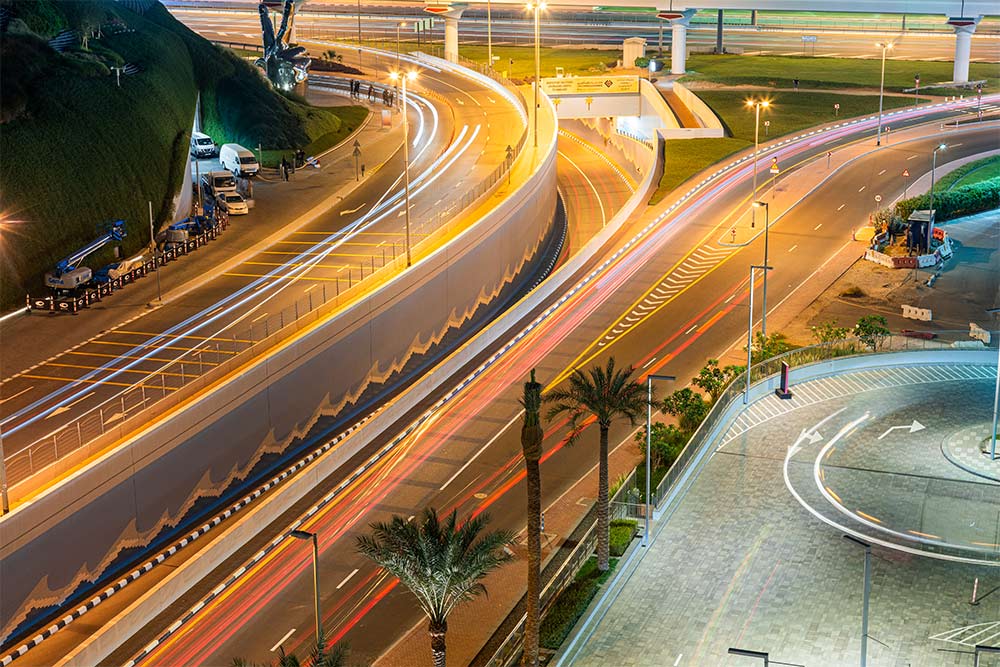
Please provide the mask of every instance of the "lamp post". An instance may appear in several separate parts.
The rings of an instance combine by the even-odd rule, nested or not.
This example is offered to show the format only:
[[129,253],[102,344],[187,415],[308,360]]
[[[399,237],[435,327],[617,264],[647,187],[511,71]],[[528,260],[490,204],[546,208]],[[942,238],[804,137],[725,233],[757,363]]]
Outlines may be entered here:
[[[761,108],[767,109],[770,105],[769,100],[759,100],[747,99],[746,106],[755,110],[755,124],[754,143],[753,166],[753,180],[752,201],[756,201],[759,142],[760,116],[760,112]],[[751,228],[755,226],[755,212],[752,208]]]
[[405,21],[397,22],[396,31],[397,32],[396,39],[396,70],[398,71],[400,68],[400,29],[406,25]]
[[864,548],[865,552],[864,569],[864,579],[861,640],[860,667],[866,667],[867,663],[867,647],[869,606],[871,582],[871,544],[863,541],[851,535],[844,534],[844,538]]
[[0,430],[0,503],[2,514],[6,515],[10,510],[6,471],[5,456],[4,452],[2,430]]
[[932,162],[931,179],[929,201],[929,219],[927,231],[927,237],[926,241],[928,252],[930,249],[930,245],[934,223],[934,193],[935,181],[936,159],[937,152],[947,148],[947,144],[943,143],[934,148],[932,152]]
[[883,107],[884,85],[885,66],[886,58],[886,52],[894,47],[892,42],[880,42],[875,45],[882,49],[881,62],[881,72],[880,85],[879,106],[877,132],[877,146],[881,145]]
[[358,46],[359,68],[362,63],[362,39],[361,16],[361,0],[358,0],[357,5],[357,19],[358,41]]
[[[764,242],[765,244],[763,266],[769,267],[769,206],[768,202],[762,201],[755,201],[753,204],[754,209],[763,207],[765,213]],[[768,271],[765,270],[763,275],[762,294],[762,301],[761,332],[766,338],[767,290],[767,277]]]
[[642,542],[643,547],[648,546],[648,538],[650,530],[650,519],[652,510],[651,497],[651,438],[652,416],[652,380],[672,381],[676,380],[675,376],[650,374],[647,377],[647,411],[646,434],[646,454],[645,458],[646,466],[645,491],[645,524]]
[[767,266],[751,265],[750,268],[749,291],[747,347],[747,362],[745,376],[744,404],[748,404],[749,390],[751,375],[752,349],[753,311],[754,278],[756,270],[764,270],[765,274],[771,267]]
[[318,540],[317,533],[300,530],[293,530],[290,534],[293,538],[305,540],[309,540],[312,542],[313,562],[313,579],[315,614],[315,621],[316,638],[317,644],[323,642],[322,634],[319,589],[319,573],[318,550]]
[[546,6],[545,1],[532,1],[527,3],[527,10],[534,13],[534,47],[535,69],[534,96],[534,115],[533,128],[534,140],[533,144],[536,149],[538,146],[538,121],[539,99],[540,77],[540,12],[545,10]]
[[488,48],[488,67],[491,72],[494,64],[492,48],[492,24],[491,5],[491,1],[487,0],[487,26]]
[[408,145],[407,91],[407,81],[415,80],[418,74],[414,71],[405,72],[395,71],[389,75],[392,81],[401,81],[403,125],[404,137],[403,147],[404,163],[404,195],[405,217],[406,267],[412,266],[410,225],[410,214],[409,191],[410,187],[409,174]]
[[769,654],[765,652],[754,651],[750,650],[735,648],[730,647],[727,654],[762,659],[764,667],[769,667]]
[[[990,449],[990,461],[996,460],[996,450],[998,422],[998,408],[1000,408],[1000,339],[998,339],[998,354],[997,373],[995,394],[994,407],[994,412],[990,440],[991,440]],[[1000,308],[987,309],[988,313],[993,314],[1000,312]]]

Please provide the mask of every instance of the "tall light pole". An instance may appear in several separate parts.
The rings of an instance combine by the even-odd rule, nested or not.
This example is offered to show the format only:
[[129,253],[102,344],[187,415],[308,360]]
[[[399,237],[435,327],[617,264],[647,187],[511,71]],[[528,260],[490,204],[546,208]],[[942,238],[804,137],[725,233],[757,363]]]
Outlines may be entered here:
[[672,381],[676,380],[675,376],[649,374],[647,377],[647,411],[646,434],[646,457],[645,500],[645,524],[642,542],[643,547],[648,546],[648,538],[650,531],[650,519],[652,511],[651,496],[651,438],[652,416],[652,380]]
[[4,516],[10,511],[5,459],[2,431],[0,431],[0,510]]
[[416,71],[402,72],[396,71],[390,74],[391,81],[401,81],[403,125],[404,137],[403,147],[404,163],[404,191],[405,223],[406,267],[412,266],[410,224],[410,213],[409,192],[410,188],[408,150],[407,81],[412,81],[416,79],[417,75]]
[[527,3],[527,10],[534,12],[534,46],[535,68],[534,97],[534,120],[533,124],[534,130],[534,147],[538,148],[538,122],[539,100],[540,78],[540,12],[545,10],[547,4],[543,1],[532,1]]
[[[759,142],[760,114],[760,110],[768,108],[770,104],[768,100],[759,100],[749,99],[745,101],[747,108],[753,108],[755,112],[754,154],[753,155],[753,188],[751,197],[751,201],[756,201]],[[755,210],[752,209],[751,227],[755,227]]]
[[317,533],[300,530],[293,530],[290,534],[293,538],[305,540],[310,540],[312,544],[313,568],[313,579],[315,614],[315,627],[317,644],[321,643],[323,639],[321,621],[320,601],[319,588],[319,569],[318,540]]
[[361,66],[362,62],[362,40],[361,17],[361,0],[358,0],[357,5],[357,18],[358,40],[358,45],[359,67]]
[[844,538],[864,548],[865,551],[864,572],[862,622],[862,627],[860,663],[860,667],[866,667],[867,663],[867,649],[869,608],[871,581],[871,544],[863,541],[851,535],[844,534]]
[[[765,267],[769,267],[769,204],[764,201],[756,201],[752,203],[754,208],[763,208],[765,213],[764,241],[765,245],[764,250],[764,259],[763,263]],[[762,295],[762,300],[761,333],[766,337],[767,292],[767,280],[768,272],[766,269],[763,274]]]
[[749,292],[748,315],[747,350],[747,362],[745,376],[744,404],[748,404],[751,375],[752,350],[753,312],[754,280],[755,274],[758,269],[763,270],[766,277],[766,271],[770,270],[770,266],[750,265]]
[[[996,450],[998,422],[998,412],[1000,412],[1000,338],[998,338],[998,354],[997,373],[993,417],[991,433],[990,457],[991,461],[996,460]],[[988,313],[993,314],[1000,312],[1000,308],[987,309]]]
[[488,67],[491,72],[494,64],[492,48],[492,27],[491,4],[491,0],[487,0],[487,25],[488,47]]
[[937,152],[947,148],[946,143],[940,143],[932,152],[932,162],[931,179],[929,201],[929,217],[926,242],[928,253],[930,248],[931,239],[933,235],[934,219],[934,193],[935,181],[936,159]]
[[893,43],[889,42],[880,42],[875,45],[882,49],[881,58],[881,74],[880,85],[879,106],[877,130],[877,146],[881,145],[883,107],[884,83],[886,55],[887,51],[893,49]]
[[397,34],[396,45],[396,70],[398,71],[400,68],[400,29],[406,25],[405,20],[397,23],[396,30]]

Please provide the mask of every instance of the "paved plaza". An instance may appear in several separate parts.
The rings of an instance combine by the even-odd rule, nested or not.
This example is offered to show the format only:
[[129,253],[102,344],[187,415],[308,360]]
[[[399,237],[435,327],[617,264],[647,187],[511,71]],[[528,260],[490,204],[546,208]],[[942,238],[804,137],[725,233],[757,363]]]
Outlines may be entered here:
[[[1000,484],[967,471],[944,455],[945,442],[987,432],[992,415],[995,367],[926,367],[858,372],[799,385],[793,402],[766,397],[736,420],[681,502],[657,529],[655,539],[596,627],[590,625],[562,664],[585,666],[753,666],[753,659],[727,655],[729,646],[769,652],[772,660],[812,667],[859,665],[864,551],[842,536],[846,531],[874,543],[868,662],[871,667],[943,667],[973,664],[972,646],[1000,644]],[[1000,667],[1000,657],[983,657],[981,667]],[[978,578],[978,605],[969,604]]]

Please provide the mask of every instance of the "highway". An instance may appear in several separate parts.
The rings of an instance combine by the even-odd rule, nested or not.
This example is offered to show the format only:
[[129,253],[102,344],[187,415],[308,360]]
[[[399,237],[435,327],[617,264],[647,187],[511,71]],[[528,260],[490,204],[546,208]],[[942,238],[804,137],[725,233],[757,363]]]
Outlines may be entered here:
[[[872,45],[878,36],[891,35],[895,46],[889,59],[951,61],[954,56],[955,38],[950,32],[901,32],[895,22],[863,31],[796,28],[759,30],[748,27],[725,27],[724,46],[755,55],[801,55],[835,57],[878,58],[881,52]],[[622,39],[633,37],[644,37],[650,50],[658,44],[659,34],[655,24],[644,22],[620,22],[593,13],[593,21],[569,20],[564,13],[552,13],[544,21],[542,40],[544,46],[587,45],[621,48]],[[175,6],[169,10],[181,21],[207,37],[224,41],[255,43],[260,42],[260,25],[255,9],[221,11]],[[300,40],[348,41],[357,39],[358,23],[355,10],[348,6],[333,5],[322,9],[338,13],[318,12],[314,6],[298,15],[296,28]],[[364,39],[380,43],[385,50],[395,50],[397,22],[426,16],[417,9],[400,7],[383,14],[363,13],[361,24]],[[519,16],[517,20],[508,17],[494,20],[492,34],[495,45],[533,45],[533,23]],[[487,45],[486,19],[470,11],[459,23],[459,44]],[[974,62],[1000,62],[1000,39],[994,34],[980,32],[973,35],[971,58]],[[688,31],[687,46],[695,51],[715,48],[716,27],[693,24]],[[430,48],[440,48],[443,32],[441,23],[429,34]],[[417,41],[411,28],[401,30],[401,40],[408,43]],[[818,39],[803,50],[802,34],[815,35]],[[668,24],[663,32],[663,42],[666,48],[672,40]],[[349,65],[352,56],[343,54]],[[504,10],[502,16],[511,14],[510,10]],[[947,28],[942,19],[941,29]]]
[[[284,238],[219,274],[200,278],[184,296],[83,341],[64,334],[67,350],[29,368],[7,359],[0,416],[10,483],[16,483],[55,458],[50,435],[85,414],[80,431],[86,440],[148,402],[152,403],[259,341],[308,308],[327,301],[405,253],[401,150],[396,147],[382,164],[370,164],[364,185]],[[524,125],[523,113],[484,85],[444,72],[423,68],[410,97],[412,243],[416,244],[455,215],[464,196],[506,159],[506,146],[516,142]],[[5,344],[23,345],[47,323],[32,316],[2,324]],[[376,81],[386,84],[385,67],[394,65],[391,59],[376,70]],[[95,407],[127,393],[120,403],[96,412]],[[38,442],[31,458],[18,454]]]
[[[602,362],[609,354],[646,372],[667,372],[688,378],[710,357],[723,353],[746,327],[747,266],[762,259],[762,238],[740,248],[719,243],[731,224],[746,211],[749,169],[744,163],[709,179],[681,204],[666,203],[623,228],[595,270],[513,348],[384,457],[350,482],[342,492],[330,494],[320,507],[268,529],[282,531],[290,525],[319,533],[322,556],[324,624],[337,640],[347,640],[355,660],[370,659],[421,617],[406,592],[354,554],[353,537],[369,523],[395,514],[411,515],[427,504],[465,516],[490,511],[496,526],[517,530],[522,527],[523,493],[518,428],[520,384],[533,367],[544,382],[553,383],[575,366]],[[870,152],[855,142],[870,146],[871,124],[789,142],[774,153],[791,169],[817,168],[814,158],[840,146],[859,152],[849,169],[838,170],[804,198],[789,185],[774,199],[788,207],[772,217],[771,252],[775,272],[769,289],[772,307],[810,279],[817,266],[850,242],[850,231],[871,212],[869,197],[844,194],[875,190],[892,200],[903,188],[897,174],[905,166],[916,174],[926,169],[930,150],[940,139],[936,120],[925,127],[923,139]],[[287,651],[303,648],[312,628],[309,549],[288,538],[264,555],[242,564],[245,573],[201,607],[184,623],[135,656],[142,665],[223,664],[234,655],[266,660],[271,647],[294,628],[283,644]],[[564,492],[594,461],[593,443],[587,435],[576,447],[566,448],[562,423],[547,424],[543,461],[543,507]],[[949,158],[998,148],[996,124],[960,129]],[[153,628],[129,646],[136,652],[160,632]],[[614,443],[625,442],[631,429],[617,424],[612,433]],[[624,239],[632,239],[627,253],[616,252]],[[900,129],[906,121],[896,118],[893,126]],[[615,324],[631,318],[625,330]]]

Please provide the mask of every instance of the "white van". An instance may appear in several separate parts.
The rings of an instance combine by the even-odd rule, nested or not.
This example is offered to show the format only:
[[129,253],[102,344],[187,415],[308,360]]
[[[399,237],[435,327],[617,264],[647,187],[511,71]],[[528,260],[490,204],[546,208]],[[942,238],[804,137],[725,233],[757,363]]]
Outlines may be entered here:
[[252,152],[238,144],[230,143],[222,146],[219,152],[219,159],[222,166],[232,172],[234,175],[246,177],[256,175],[259,170],[259,165],[256,158]]
[[190,152],[193,157],[200,158],[204,158],[211,157],[216,153],[217,147],[213,140],[206,134],[199,132],[193,132],[190,145]]

